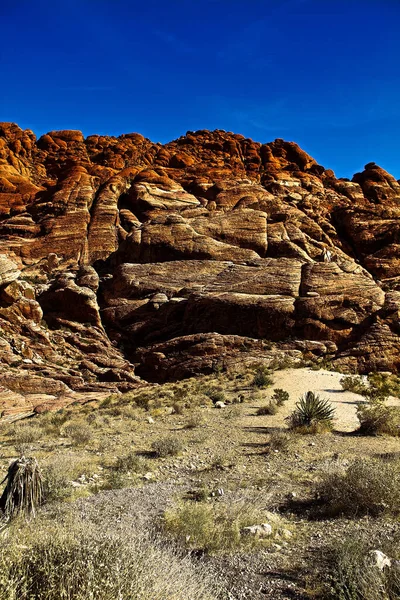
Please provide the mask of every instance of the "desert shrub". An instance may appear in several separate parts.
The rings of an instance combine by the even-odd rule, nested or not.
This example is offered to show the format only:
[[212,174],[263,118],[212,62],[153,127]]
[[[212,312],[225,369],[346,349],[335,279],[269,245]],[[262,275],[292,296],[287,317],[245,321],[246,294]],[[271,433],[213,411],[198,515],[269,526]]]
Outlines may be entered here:
[[350,391],[354,393],[361,394],[367,389],[367,387],[364,382],[362,378],[359,376],[345,375],[347,376],[342,377],[340,381],[341,386],[344,391]]
[[172,405],[173,410],[175,414],[181,415],[184,414],[185,410],[185,407],[183,403],[178,402],[174,402]]
[[55,461],[47,465],[43,470],[43,478],[44,498],[45,502],[63,501],[67,499],[71,496],[72,490],[71,484],[68,476],[68,472],[64,467],[63,461]]
[[391,540],[384,543],[371,539],[371,535],[361,535],[359,533],[355,536],[347,537],[329,549],[328,555],[329,573],[326,579],[327,597],[331,600],[398,600],[400,596],[400,569],[396,564],[389,568],[382,570],[375,566],[371,554],[376,548],[381,548],[385,554],[395,559],[400,557],[400,546],[398,540]]
[[269,450],[273,451],[277,450],[281,452],[284,452],[288,450],[291,444],[292,440],[290,434],[283,432],[274,432],[270,435],[269,442]]
[[92,429],[89,424],[82,422],[73,422],[65,426],[64,431],[66,435],[70,438],[73,444],[80,446],[89,443],[92,438]]
[[222,414],[223,418],[228,420],[233,419],[239,418],[241,416],[242,412],[239,406],[235,404],[235,405],[225,408]]
[[275,388],[271,400],[277,404],[277,406],[281,406],[286,402],[289,400],[289,393],[286,391],[282,389],[278,388]]
[[359,433],[366,435],[372,435],[385,434],[395,436],[400,435],[400,411],[399,407],[387,406],[381,401],[374,401],[376,402],[359,403],[357,409],[357,417],[360,422]]
[[400,461],[394,461],[357,459],[346,470],[335,469],[326,473],[316,487],[316,492],[322,503],[324,511],[331,515],[360,515],[367,514],[376,515],[383,512],[396,513],[400,512]]
[[229,552],[236,549],[242,544],[253,544],[257,542],[254,538],[241,536],[241,528],[263,522],[265,518],[259,508],[246,501],[237,504],[215,503],[211,504],[208,502],[200,501],[196,503],[184,502],[166,511],[164,515],[164,523],[166,531],[172,535],[183,544],[188,546],[192,549],[201,550],[212,553],[223,552]]
[[15,445],[25,444],[29,444],[34,442],[38,440],[42,437],[42,431],[40,427],[36,424],[30,423],[18,423],[11,429],[10,434],[12,438]]
[[123,456],[119,456],[116,460],[113,469],[121,473],[126,473],[130,472],[135,473],[139,473],[145,471],[147,463],[143,457],[139,456],[132,451],[127,454]]
[[257,411],[257,415],[260,416],[271,415],[276,415],[278,411],[278,407],[277,403],[271,400],[267,405],[258,408]]
[[301,433],[316,433],[331,430],[333,425],[334,409],[330,403],[326,400],[321,398],[316,394],[309,390],[297,403],[295,409],[288,418],[289,428],[295,430]]
[[64,525],[41,522],[20,530],[3,543],[0,559],[0,597],[4,600],[58,600],[63,599],[85,600],[92,598],[103,600],[122,598],[132,598],[140,600],[214,600],[220,596],[211,579],[202,568],[194,564],[189,557],[184,558],[169,545],[139,532],[132,533],[119,529],[111,532],[90,524],[72,520]]
[[188,417],[185,424],[185,428],[188,429],[192,429],[203,426],[205,421],[204,422],[204,417],[201,411],[200,410],[196,410],[192,412],[191,412]]
[[153,441],[152,445],[152,449],[158,457],[176,456],[182,451],[183,447],[182,443],[177,436],[168,436],[163,438]]
[[224,392],[220,389],[216,388],[209,388],[204,391],[205,395],[209,397],[214,404],[217,402],[224,402],[226,401],[226,397]]
[[384,401],[390,396],[398,396],[400,393],[400,385],[399,378],[394,375],[388,375],[384,373],[375,372],[368,375],[366,383],[361,376],[344,376],[340,381],[342,388],[364,396],[370,401]]
[[252,383],[253,386],[259,388],[264,388],[269,386],[273,384],[273,380],[268,369],[263,366],[261,366],[256,369]]
[[81,456],[75,453],[73,454],[61,454],[53,456],[42,468],[43,473],[44,501],[49,502],[69,500],[74,494],[74,489],[70,483],[82,475],[89,477],[97,471],[97,463],[89,456]]

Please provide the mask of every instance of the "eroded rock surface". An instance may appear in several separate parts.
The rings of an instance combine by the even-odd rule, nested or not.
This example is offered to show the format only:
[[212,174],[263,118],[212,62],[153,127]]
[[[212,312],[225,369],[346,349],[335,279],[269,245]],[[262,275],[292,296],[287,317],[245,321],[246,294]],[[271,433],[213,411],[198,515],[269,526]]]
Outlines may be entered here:
[[263,354],[272,341],[288,350],[328,356],[343,369],[399,370],[400,210],[400,183],[373,162],[351,180],[338,179],[293,143],[278,139],[265,145],[223,130],[193,132],[162,146],[135,133],[114,137],[92,135],[85,139],[79,131],[53,131],[39,138],[14,124],[2,123],[0,129],[0,383],[5,394],[46,394],[58,399],[72,393],[120,391],[145,383],[135,373],[153,380],[184,377],[214,368],[218,355],[230,360],[251,352]]

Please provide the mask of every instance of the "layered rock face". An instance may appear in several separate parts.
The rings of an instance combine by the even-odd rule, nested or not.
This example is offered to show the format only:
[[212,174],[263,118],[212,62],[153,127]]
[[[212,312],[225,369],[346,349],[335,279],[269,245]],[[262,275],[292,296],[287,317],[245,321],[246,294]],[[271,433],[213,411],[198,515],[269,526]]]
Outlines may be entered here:
[[325,354],[342,368],[396,370],[400,367],[399,309],[400,301],[400,183],[372,162],[351,181],[336,178],[292,142],[278,140],[265,145],[221,130],[191,132],[167,145],[155,144],[138,134],[84,137],[78,131],[53,131],[39,138],[11,123],[0,124],[0,383],[6,393],[73,397],[77,394],[125,390],[149,380],[161,381],[215,369],[217,364],[249,353],[256,356],[270,351],[272,342],[279,351]]

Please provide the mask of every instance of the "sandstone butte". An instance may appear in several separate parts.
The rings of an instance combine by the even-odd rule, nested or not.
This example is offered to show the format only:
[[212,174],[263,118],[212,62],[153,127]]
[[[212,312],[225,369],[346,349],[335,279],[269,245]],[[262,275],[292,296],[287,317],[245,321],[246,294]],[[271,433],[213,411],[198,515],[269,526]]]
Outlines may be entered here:
[[400,371],[400,183],[373,162],[350,180],[336,178],[333,172],[320,165],[294,143],[278,139],[265,145],[223,130],[191,132],[163,146],[134,133],[114,137],[91,135],[85,139],[80,131],[53,131],[37,139],[33,133],[10,123],[0,123],[0,415],[8,416],[59,407],[142,385],[206,373],[247,357],[272,357],[279,353],[293,356],[326,357],[339,369],[364,373],[373,370]]

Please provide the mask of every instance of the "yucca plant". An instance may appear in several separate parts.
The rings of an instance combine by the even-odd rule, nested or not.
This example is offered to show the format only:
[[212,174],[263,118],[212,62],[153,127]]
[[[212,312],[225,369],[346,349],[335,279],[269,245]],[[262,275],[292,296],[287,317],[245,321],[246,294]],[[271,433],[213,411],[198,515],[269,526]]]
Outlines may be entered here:
[[43,499],[43,487],[41,471],[35,458],[26,458],[23,456],[11,463],[6,476],[2,483],[7,482],[6,486],[0,499],[0,508],[3,512],[6,519],[11,519],[19,514],[35,516],[36,509],[41,503]]
[[309,390],[296,404],[296,408],[288,418],[290,429],[302,429],[305,431],[316,432],[319,430],[330,430],[332,427],[335,411],[330,402]]

